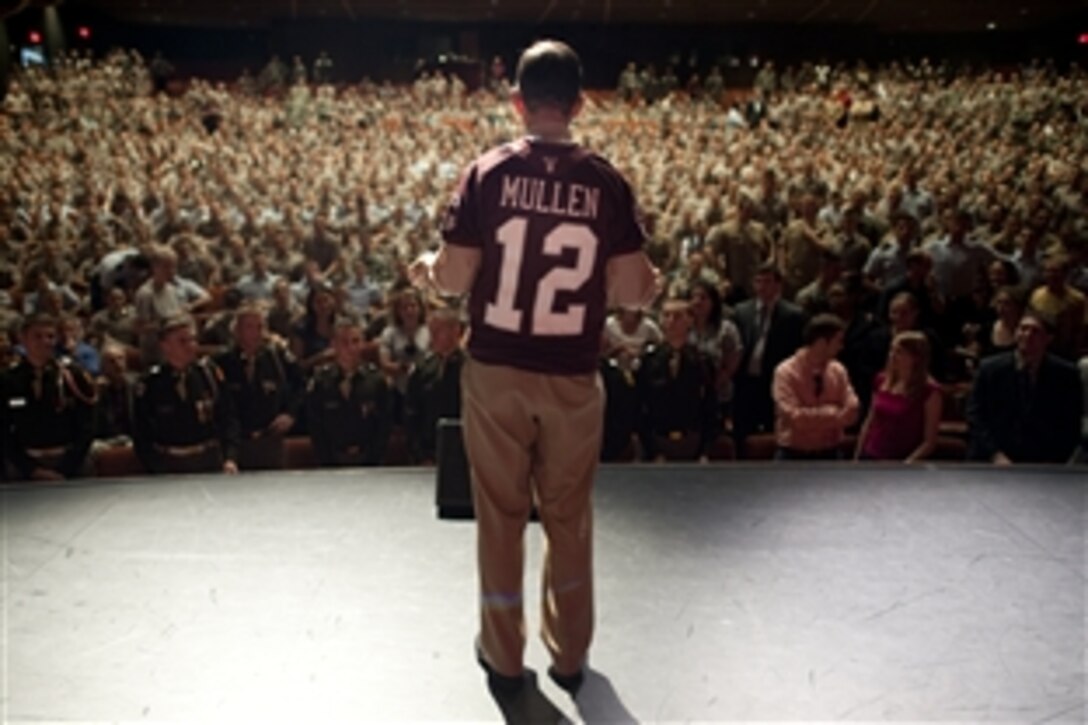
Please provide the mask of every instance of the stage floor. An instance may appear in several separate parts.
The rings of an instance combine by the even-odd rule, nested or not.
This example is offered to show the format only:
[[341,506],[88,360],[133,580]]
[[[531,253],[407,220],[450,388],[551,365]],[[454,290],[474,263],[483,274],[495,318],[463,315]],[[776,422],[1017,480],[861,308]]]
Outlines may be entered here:
[[537,640],[541,529],[531,526],[526,589],[531,640],[526,658],[538,685],[511,702],[492,699],[472,655],[476,607],[473,524],[435,519],[432,471],[408,469],[97,481],[53,488],[9,488],[0,491],[3,564],[0,721],[195,721],[307,723],[418,720],[642,722],[774,720],[1085,722],[1086,712],[1086,471],[764,465],[748,467],[621,467],[602,470],[596,491],[597,632],[586,687],[574,702],[548,680],[546,652]]

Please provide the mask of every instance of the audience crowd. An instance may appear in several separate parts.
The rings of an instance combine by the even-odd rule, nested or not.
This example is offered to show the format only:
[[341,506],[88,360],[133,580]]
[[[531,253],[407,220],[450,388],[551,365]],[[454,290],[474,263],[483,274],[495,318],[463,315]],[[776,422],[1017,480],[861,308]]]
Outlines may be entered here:
[[[1082,70],[1035,65],[1005,74],[950,71],[924,62],[916,65],[762,68],[750,93],[726,92],[719,73],[686,81],[628,66],[615,93],[591,93],[575,126],[578,141],[613,161],[637,191],[651,256],[663,273],[662,294],[653,309],[617,309],[603,332],[601,370],[608,394],[603,459],[688,460],[757,456],[755,441],[770,441],[775,459],[845,458],[917,461],[934,455],[941,435],[963,438],[963,455],[979,461],[1064,463],[1084,455],[1082,422],[1088,288],[1088,87]],[[424,74],[411,86],[369,83],[338,87],[306,82],[306,73],[263,73],[229,86],[196,80],[170,94],[158,73],[134,51],[114,51],[101,60],[78,54],[16,73],[0,113],[0,383],[6,477],[54,480],[93,471],[95,458],[129,446],[149,472],[281,468],[287,440],[308,436],[320,465],[373,465],[389,460],[389,442],[397,438],[412,463],[434,462],[436,420],[458,415],[463,323],[458,301],[426,299],[406,283],[407,264],[438,241],[446,205],[462,166],[485,149],[522,134],[501,79],[472,94],[455,78]]]

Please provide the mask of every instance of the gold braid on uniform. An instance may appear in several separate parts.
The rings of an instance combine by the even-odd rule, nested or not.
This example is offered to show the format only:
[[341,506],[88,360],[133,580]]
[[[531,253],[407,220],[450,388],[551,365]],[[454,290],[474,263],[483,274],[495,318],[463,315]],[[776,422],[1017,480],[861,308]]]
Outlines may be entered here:
[[60,372],[60,376],[63,380],[66,388],[78,399],[85,404],[92,406],[96,405],[98,401],[98,393],[96,388],[93,383],[84,371],[80,370],[78,372],[84,379],[90,392],[89,394],[80,386],[76,379],[76,375],[68,361],[61,361],[58,366]]

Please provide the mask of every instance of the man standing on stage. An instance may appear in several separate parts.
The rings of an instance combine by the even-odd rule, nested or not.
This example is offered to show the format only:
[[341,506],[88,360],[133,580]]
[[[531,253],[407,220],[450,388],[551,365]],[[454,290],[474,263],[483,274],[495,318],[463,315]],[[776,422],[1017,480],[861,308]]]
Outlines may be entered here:
[[644,240],[631,187],[607,161],[573,142],[569,126],[581,108],[581,61],[565,43],[542,40],[526,50],[519,61],[513,103],[527,130],[527,137],[488,151],[466,168],[447,214],[440,250],[420,258],[409,271],[414,281],[449,294],[469,293],[470,339],[462,378],[464,430],[477,520],[481,619],[476,654],[493,690],[516,691],[524,682],[525,625],[522,601],[524,554],[523,534],[535,499],[547,539],[543,583],[542,639],[554,662],[548,672],[558,685],[574,695],[581,684],[593,627],[591,490],[602,436],[603,390],[597,369],[606,304],[640,306],[651,302],[657,290],[657,274],[642,251]]

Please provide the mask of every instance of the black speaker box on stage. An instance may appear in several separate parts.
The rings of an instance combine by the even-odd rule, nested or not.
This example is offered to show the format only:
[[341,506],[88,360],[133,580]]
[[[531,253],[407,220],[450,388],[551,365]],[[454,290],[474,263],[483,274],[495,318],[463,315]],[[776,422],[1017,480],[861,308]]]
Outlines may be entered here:
[[469,466],[465,452],[460,419],[441,418],[437,423],[436,462],[436,501],[438,517],[445,519],[471,519],[474,515],[472,500]]
[[[437,424],[436,463],[436,502],[438,519],[474,519],[471,484],[471,476],[464,446],[461,419],[441,418]],[[529,521],[539,521],[538,509],[534,504]]]

